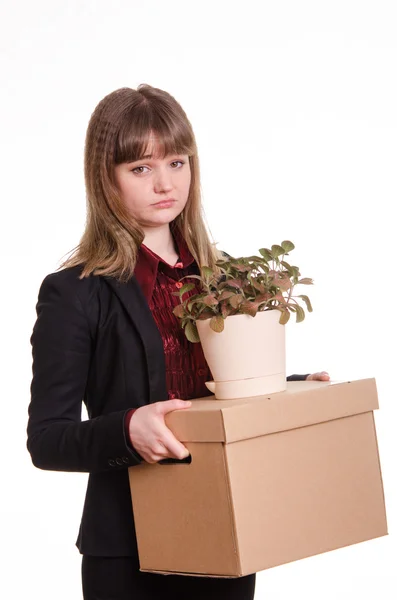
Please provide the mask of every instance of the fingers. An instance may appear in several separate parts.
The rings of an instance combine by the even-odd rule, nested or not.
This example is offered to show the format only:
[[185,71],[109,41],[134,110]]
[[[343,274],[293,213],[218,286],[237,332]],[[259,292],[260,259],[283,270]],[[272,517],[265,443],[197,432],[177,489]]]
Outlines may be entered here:
[[175,437],[171,431],[167,426],[164,426],[164,430],[162,433],[162,438],[161,442],[169,453],[170,457],[175,458],[181,459],[186,458],[190,454],[188,449],[178,440]]
[[189,452],[185,446],[178,440],[167,426],[164,419],[165,415],[175,410],[191,407],[191,401],[186,401],[179,399],[173,399],[175,400],[164,401],[159,403],[159,412],[160,420],[159,427],[157,430],[157,435],[158,443],[162,445],[165,449],[167,453],[166,456],[162,455],[161,458],[168,458],[168,457],[181,459],[188,456]]
[[170,400],[163,401],[156,403],[158,413],[164,415],[170,412],[179,409],[188,408],[192,405],[191,401],[187,401],[180,399],[174,399]]
[[164,458],[173,458],[182,459],[189,456],[189,451],[174,435],[165,422],[165,415],[174,410],[188,408],[192,405],[191,401],[187,401],[179,399],[173,399],[155,403],[144,407],[140,407],[134,414],[130,422],[130,438],[133,445],[145,461],[152,464]]
[[320,380],[324,381],[326,380],[330,380],[330,377],[328,373],[329,372],[323,371],[309,375],[307,378],[307,380]]
[[329,380],[330,378],[330,377],[328,373],[329,372],[323,371],[317,374],[321,380]]

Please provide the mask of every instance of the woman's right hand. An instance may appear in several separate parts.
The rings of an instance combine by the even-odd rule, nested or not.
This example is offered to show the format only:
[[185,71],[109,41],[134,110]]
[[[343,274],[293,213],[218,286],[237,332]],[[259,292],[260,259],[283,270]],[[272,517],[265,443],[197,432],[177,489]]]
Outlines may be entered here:
[[129,425],[129,433],[131,442],[134,447],[146,462],[153,464],[165,458],[173,458],[182,459],[189,456],[189,451],[182,443],[178,441],[169,428],[165,424],[165,415],[172,411],[180,409],[189,408],[192,403],[181,399],[172,399],[142,406],[135,411],[131,418]]

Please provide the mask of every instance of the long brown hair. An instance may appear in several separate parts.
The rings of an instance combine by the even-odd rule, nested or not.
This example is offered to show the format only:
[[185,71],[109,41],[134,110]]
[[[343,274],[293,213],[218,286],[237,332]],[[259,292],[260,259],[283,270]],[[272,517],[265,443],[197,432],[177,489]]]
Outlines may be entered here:
[[139,160],[145,153],[149,138],[155,133],[162,157],[172,154],[188,154],[191,173],[191,183],[187,202],[183,210],[170,224],[171,230],[178,228],[199,267],[208,266],[219,272],[215,262],[221,257],[221,253],[210,239],[202,205],[198,153],[193,129],[182,107],[169,93],[146,84],[140,84],[137,89],[121,88],[105,96],[96,107],[89,121],[85,142],[84,169],[87,213],[85,228],[79,244],[72,250],[73,254],[60,265],[60,269],[83,264],[80,280],[92,274],[113,276],[122,281],[127,281],[134,273],[139,248],[145,236],[138,223],[128,211],[122,201],[114,176],[114,166],[124,162]]

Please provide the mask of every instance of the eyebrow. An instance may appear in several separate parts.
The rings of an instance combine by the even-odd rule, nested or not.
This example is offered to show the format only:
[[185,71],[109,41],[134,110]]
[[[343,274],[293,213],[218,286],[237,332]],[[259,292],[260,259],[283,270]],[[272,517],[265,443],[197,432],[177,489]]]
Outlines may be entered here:
[[[152,159],[153,157],[153,155],[149,154],[147,154],[133,161],[127,161],[128,163],[132,163],[140,161],[146,159]],[[181,153],[173,153],[168,156],[180,156],[183,154]]]

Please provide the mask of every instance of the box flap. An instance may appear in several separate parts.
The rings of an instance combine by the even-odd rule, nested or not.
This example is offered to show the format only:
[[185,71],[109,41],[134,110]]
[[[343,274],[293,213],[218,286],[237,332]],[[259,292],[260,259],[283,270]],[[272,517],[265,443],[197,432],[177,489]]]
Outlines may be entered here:
[[285,391],[258,397],[227,400],[217,400],[212,396],[192,400],[192,408],[174,411],[166,415],[165,422],[180,442],[223,442],[228,443],[301,427],[378,409],[378,399],[375,378],[349,381],[297,381],[287,382],[287,387]]

